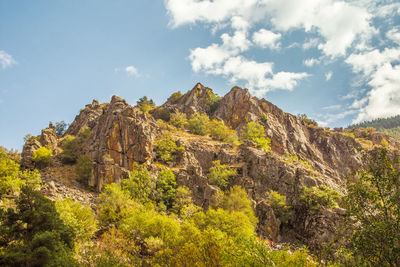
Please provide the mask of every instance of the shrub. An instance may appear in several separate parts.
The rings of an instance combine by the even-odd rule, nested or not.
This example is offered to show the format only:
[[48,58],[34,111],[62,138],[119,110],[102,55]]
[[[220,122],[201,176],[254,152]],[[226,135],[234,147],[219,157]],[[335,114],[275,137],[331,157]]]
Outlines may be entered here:
[[89,138],[91,134],[91,129],[87,126],[83,126],[85,127],[82,127],[78,133],[78,136],[79,140],[78,138],[79,143],[83,143],[84,142]]
[[219,186],[220,188],[224,189],[228,186],[230,178],[231,178],[237,175],[236,169],[229,169],[227,165],[220,164],[219,160],[213,162],[213,166],[209,169],[209,173],[207,174],[208,180],[210,184]]
[[228,127],[221,121],[214,119],[213,120],[209,122],[208,126],[210,134],[211,137],[216,140],[225,142],[230,144],[235,145],[238,143],[238,137],[235,130],[233,130]]
[[165,205],[168,210],[172,207],[173,201],[175,199],[176,189],[176,181],[174,173],[170,170],[169,169],[165,169],[160,171],[157,178],[156,189],[156,190],[158,194],[157,198],[159,203],[161,203],[161,205]]
[[63,162],[68,163],[75,163],[78,157],[78,141],[76,137],[69,135],[67,135],[64,140],[61,147],[63,151],[62,150],[61,157]]
[[153,100],[151,98],[150,100],[146,97],[148,96],[144,96],[137,101],[137,105],[142,112],[147,113],[152,109],[154,108],[155,104]]
[[184,147],[178,147],[168,132],[163,134],[160,138],[156,140],[156,151],[162,162],[168,163],[172,160],[173,160],[177,153],[181,151],[184,151]]
[[209,117],[205,114],[203,114],[195,113],[194,115],[193,113],[191,119],[188,120],[188,124],[187,127],[190,132],[194,134],[202,135],[206,135],[207,134],[209,129],[208,128]]
[[180,91],[173,93],[168,99],[168,101],[170,101],[174,104],[178,102],[179,99],[183,96],[181,92],[182,91]]
[[270,145],[270,139],[266,137],[264,127],[261,125],[255,122],[249,122],[241,131],[243,141],[244,140],[248,140],[254,142],[257,146],[258,147],[268,152],[271,150]]
[[354,139],[355,139],[355,137],[354,133],[350,132],[341,132],[339,133],[345,136],[348,136]]
[[310,188],[303,186],[301,189],[301,194],[299,198],[300,201],[307,210],[319,210],[322,208],[333,208],[338,206],[337,201],[341,198],[338,192],[326,186],[322,185],[323,186],[314,186]]
[[87,183],[88,180],[90,176],[92,169],[92,163],[88,156],[86,155],[82,155],[78,157],[76,167],[75,165],[75,170],[77,175],[79,179],[85,183]]
[[129,179],[124,179],[122,182],[122,188],[130,193],[131,197],[135,199],[138,203],[147,203],[152,201],[153,197],[152,195],[155,188],[155,182],[151,177],[150,173],[144,165],[140,165],[136,162],[133,166],[133,170],[130,173]]
[[173,212],[174,212],[179,215],[180,215],[182,210],[189,205],[193,204],[192,193],[188,187],[184,186],[179,186],[176,190],[176,192],[174,200],[172,207]]
[[78,241],[90,240],[93,236],[97,229],[97,222],[94,214],[90,208],[78,202],[74,201],[69,198],[65,198],[67,199],[57,200],[55,204],[56,209],[59,214],[61,219],[65,225],[72,227],[76,235]]
[[292,214],[292,207],[286,203],[286,196],[282,195],[281,195],[277,192],[273,190],[270,190],[270,191],[266,193],[267,201],[268,205],[273,209],[275,215],[279,218],[281,222],[286,223],[291,216]]
[[268,121],[268,118],[266,114],[264,112],[260,117],[261,121],[265,123]]
[[308,118],[309,117],[305,114],[298,114],[297,117],[305,123],[305,124],[310,125],[318,126],[318,124],[315,120]]
[[39,148],[33,152],[32,159],[38,166],[44,166],[48,165],[51,161],[52,153],[51,149],[49,149],[45,147],[41,147]]
[[178,111],[177,112],[172,114],[169,123],[176,127],[177,128],[184,128],[187,124],[188,123],[187,118],[185,113],[182,113]]

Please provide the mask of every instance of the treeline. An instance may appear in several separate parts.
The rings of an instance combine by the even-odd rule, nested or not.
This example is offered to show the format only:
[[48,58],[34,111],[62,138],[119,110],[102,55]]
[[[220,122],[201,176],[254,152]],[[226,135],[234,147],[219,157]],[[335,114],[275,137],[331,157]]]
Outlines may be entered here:
[[360,123],[350,125],[347,127],[348,129],[361,128],[373,127],[378,130],[381,131],[384,129],[390,129],[395,128],[400,126],[400,115],[399,115],[387,118],[381,118],[369,121],[365,121]]

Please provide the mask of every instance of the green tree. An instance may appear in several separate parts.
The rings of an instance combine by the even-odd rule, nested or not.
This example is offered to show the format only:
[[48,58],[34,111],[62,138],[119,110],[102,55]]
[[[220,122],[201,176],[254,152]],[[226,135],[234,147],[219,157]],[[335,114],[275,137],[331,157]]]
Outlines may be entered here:
[[65,132],[68,126],[69,125],[64,122],[66,121],[59,121],[61,122],[56,122],[55,125],[55,130],[58,135],[63,135]]
[[140,109],[142,112],[147,113],[154,108],[155,104],[153,100],[152,99],[148,99],[147,96],[144,96],[137,101],[137,105]]
[[178,91],[174,93],[168,98],[168,101],[173,102],[171,103],[176,104],[183,95],[182,95],[181,91]]
[[346,225],[348,241],[353,253],[357,260],[371,266],[400,266],[400,179],[400,175],[398,155],[393,156],[386,149],[374,150],[376,151],[364,157],[365,163],[364,168],[355,174],[356,182],[352,183],[349,181],[347,189],[349,191],[343,200],[344,206],[347,210]]
[[16,202],[16,206],[15,210],[10,208],[6,211],[2,209],[0,211],[0,265],[5,266],[78,266],[73,258],[74,238],[74,234],[73,229],[63,224],[57,212],[53,202],[28,186],[24,186]]
[[222,189],[226,189],[226,188],[229,184],[231,178],[237,175],[237,173],[236,169],[229,169],[227,165],[222,165],[218,159],[217,161],[213,161],[213,166],[209,169],[209,173],[207,175],[208,181],[210,184],[219,186]]
[[271,150],[270,143],[270,139],[266,137],[264,128],[262,125],[252,121],[253,122],[249,122],[245,127],[244,126],[241,132],[241,138],[244,140],[248,140],[254,142],[257,146],[258,147],[268,152]]
[[65,198],[67,199],[57,200],[55,203],[56,209],[59,214],[61,219],[65,225],[70,226],[74,230],[77,240],[80,241],[90,240],[93,236],[97,229],[97,222],[93,213],[91,209],[87,206],[81,204],[81,203],[72,200],[69,198]]
[[268,204],[273,210],[275,215],[279,218],[281,222],[286,223],[291,216],[293,215],[293,211],[291,206],[287,204],[286,197],[287,196],[281,195],[277,192],[273,190],[270,190],[270,191],[266,193],[266,199]]
[[80,155],[77,160],[77,163],[75,167],[75,171],[79,179],[86,184],[87,184],[89,178],[91,174],[92,168],[92,163],[87,155]]
[[235,145],[238,143],[238,137],[235,130],[231,129],[227,126],[221,121],[214,119],[210,121],[208,125],[209,131],[211,137],[216,140],[225,142],[230,144]]
[[177,128],[185,128],[187,124],[188,123],[187,118],[185,113],[182,113],[178,111],[174,113],[171,116],[169,123],[171,124]]
[[167,210],[171,208],[176,194],[176,181],[174,173],[170,170],[169,169],[165,169],[160,171],[157,178],[156,189],[156,190],[158,194],[158,202],[161,203],[166,206]]
[[188,121],[187,128],[191,133],[200,135],[204,135],[208,134],[209,128],[208,130],[209,117],[205,114],[194,113]]
[[33,152],[32,159],[35,162],[36,166],[41,167],[47,166],[51,161],[52,155],[52,150],[45,147],[41,147],[39,148]]
[[155,181],[156,180],[152,178],[150,173],[144,165],[140,165],[135,162],[133,169],[130,173],[129,179],[124,179],[122,182],[122,188],[128,192],[129,192],[130,196],[138,202],[143,204],[150,202],[155,199],[153,195],[156,187]]
[[62,150],[61,155],[61,159],[66,163],[75,163],[78,157],[79,152],[78,149],[79,146],[77,138],[75,136],[67,135],[63,141],[61,146]]
[[175,140],[171,137],[170,133],[166,132],[160,138],[156,140],[156,150],[157,154],[163,162],[168,163],[173,160],[180,151],[184,151],[184,147],[177,146]]

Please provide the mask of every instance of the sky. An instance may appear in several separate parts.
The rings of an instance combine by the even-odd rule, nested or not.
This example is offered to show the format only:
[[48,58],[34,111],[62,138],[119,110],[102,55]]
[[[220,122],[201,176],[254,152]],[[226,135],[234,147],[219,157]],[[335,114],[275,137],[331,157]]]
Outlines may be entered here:
[[64,121],[70,124],[83,107],[96,99],[102,102],[109,102],[112,95],[119,95],[132,105],[145,94],[160,105],[175,91],[187,92],[199,81],[222,97],[235,85],[249,89],[252,95],[265,98],[285,111],[296,115],[304,113],[325,127],[345,127],[352,123],[400,114],[400,1],[352,0],[175,0],[34,0],[0,0],[0,146],[22,150],[23,138],[26,134],[38,135],[51,122]]

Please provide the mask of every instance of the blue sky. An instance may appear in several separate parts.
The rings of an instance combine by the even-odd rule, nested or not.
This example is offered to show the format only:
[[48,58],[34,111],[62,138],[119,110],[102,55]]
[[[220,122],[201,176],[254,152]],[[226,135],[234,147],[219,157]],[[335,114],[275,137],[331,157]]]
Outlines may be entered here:
[[170,0],[121,0],[117,1],[93,0],[71,0],[67,1],[39,0],[0,0],[0,145],[21,150],[24,135],[28,133],[36,135],[52,121],[72,122],[79,110],[94,99],[107,103],[113,94],[120,95],[131,104],[144,95],[154,99],[157,104],[164,102],[169,95],[178,90],[185,92],[199,82],[211,88],[220,95],[224,95],[235,85],[248,88],[254,95],[265,98],[284,110],[293,114],[306,113],[324,126],[346,126],[352,122],[400,114],[400,5],[399,1],[343,0]]

